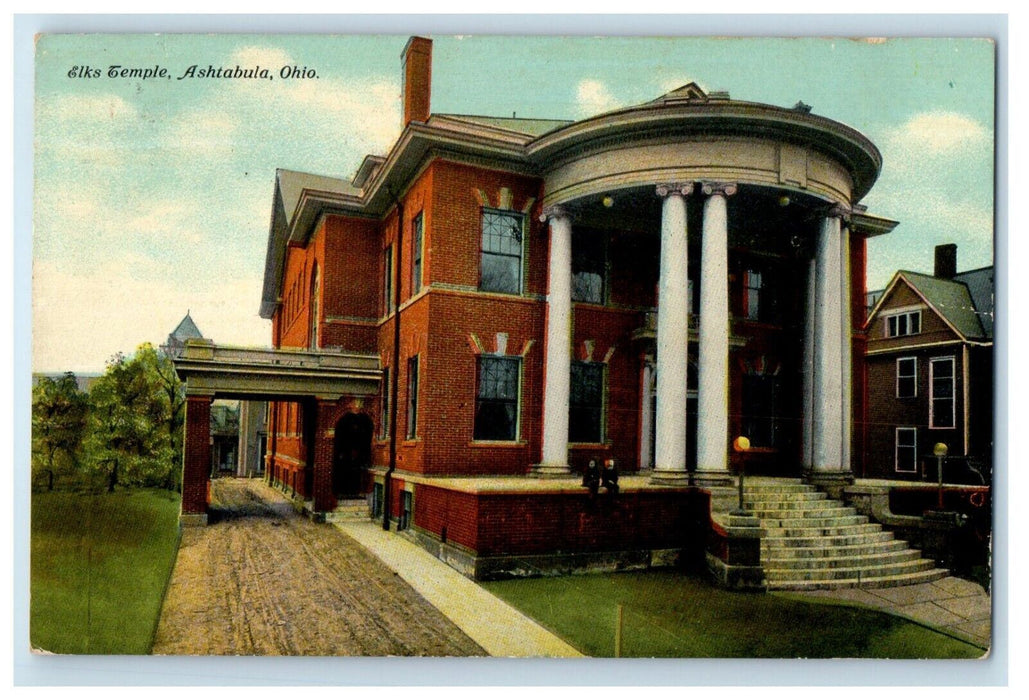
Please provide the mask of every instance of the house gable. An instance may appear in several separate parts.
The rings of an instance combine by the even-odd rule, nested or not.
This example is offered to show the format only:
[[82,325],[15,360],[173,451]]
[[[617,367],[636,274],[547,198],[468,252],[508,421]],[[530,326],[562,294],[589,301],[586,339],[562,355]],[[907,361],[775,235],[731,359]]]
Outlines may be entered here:
[[[866,325],[869,352],[904,348],[916,346],[958,341],[963,338],[919,291],[904,277],[903,273],[897,273],[873,310]],[[887,319],[891,316],[909,313],[919,313],[919,333],[889,337],[887,330]]]

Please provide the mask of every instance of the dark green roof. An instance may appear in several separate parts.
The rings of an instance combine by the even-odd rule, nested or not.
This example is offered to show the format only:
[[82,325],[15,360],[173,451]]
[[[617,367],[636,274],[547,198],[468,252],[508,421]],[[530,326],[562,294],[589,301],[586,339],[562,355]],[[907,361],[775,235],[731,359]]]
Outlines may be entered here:
[[897,273],[922,295],[930,305],[966,339],[982,339],[990,337],[979,319],[979,314],[974,303],[968,287],[964,282],[939,278],[930,275],[909,271],[901,271]]

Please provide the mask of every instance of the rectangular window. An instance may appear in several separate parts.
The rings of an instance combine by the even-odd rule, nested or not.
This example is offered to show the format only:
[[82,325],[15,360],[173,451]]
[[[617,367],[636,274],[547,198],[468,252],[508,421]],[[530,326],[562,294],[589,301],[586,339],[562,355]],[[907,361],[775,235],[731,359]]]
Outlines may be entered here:
[[606,238],[598,232],[574,230],[572,237],[572,288],[571,293],[573,301],[600,304],[604,304],[606,271]]
[[578,443],[599,443],[603,441],[603,407],[604,363],[573,361],[571,365],[569,419],[569,442]]
[[749,270],[745,272],[744,281],[744,307],[745,317],[750,320],[760,320],[761,293],[762,285],[762,274],[757,271]]
[[517,439],[520,365],[520,358],[489,356],[480,356],[478,362],[478,385],[473,435],[474,440],[512,441]]
[[408,359],[408,377],[407,388],[408,394],[407,417],[407,439],[414,439],[417,435],[418,390],[419,388],[419,356],[416,355]]
[[903,473],[917,473],[917,429],[913,427],[897,427],[895,437],[895,471]]
[[917,358],[911,357],[903,357],[896,360],[896,398],[913,398],[917,396]]
[[778,447],[780,438],[779,421],[780,379],[774,375],[744,375],[742,389],[743,433],[754,447]]
[[390,422],[391,418],[390,405],[391,390],[390,373],[390,367],[384,367],[382,374],[382,383],[380,407],[380,436],[384,438],[388,437],[390,433]]
[[412,243],[412,253],[413,259],[412,263],[411,292],[412,296],[420,291],[422,286],[423,242],[424,227],[423,226],[423,214],[419,213],[412,221],[412,230],[413,234]]
[[482,238],[481,251],[480,290],[516,294],[521,293],[522,261],[522,246],[524,218],[521,213],[483,209],[482,214]]
[[372,517],[382,517],[384,485],[381,483],[375,483],[373,487],[372,500]]
[[382,294],[383,295],[382,306],[385,311],[384,315],[388,315],[393,312],[395,298],[393,286],[393,248],[391,244],[384,250],[383,257],[384,272]]
[[955,428],[955,358],[953,357],[934,358],[930,360],[930,411],[929,422],[930,428]]
[[921,332],[920,324],[921,312],[916,310],[892,315],[885,317],[885,329],[886,337],[897,337],[917,334]]
[[411,522],[411,518],[413,511],[413,494],[409,491],[405,490],[401,492],[401,512],[397,528],[398,531],[409,529]]
[[775,275],[769,270],[748,269],[743,272],[743,289],[742,312],[745,319],[766,323],[780,323],[778,292]]

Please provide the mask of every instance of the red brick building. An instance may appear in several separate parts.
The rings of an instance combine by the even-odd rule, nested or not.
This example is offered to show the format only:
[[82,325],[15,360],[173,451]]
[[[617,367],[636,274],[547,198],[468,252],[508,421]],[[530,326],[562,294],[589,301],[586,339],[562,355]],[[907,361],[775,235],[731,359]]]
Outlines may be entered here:
[[[862,368],[866,238],[889,232],[896,223],[872,216],[859,204],[878,176],[882,158],[873,143],[850,127],[810,113],[802,102],[790,109],[746,102],[690,84],[643,104],[575,122],[430,113],[431,41],[414,37],[404,50],[404,131],[388,154],[367,156],[351,181],[283,170],[277,171],[261,313],[272,321],[274,348],[374,355],[381,371],[377,394],[271,404],[266,476],[322,514],[353,497],[365,497],[438,555],[474,576],[653,562],[689,546],[689,522],[744,461],[747,472],[807,478],[826,486],[851,481],[864,434],[851,431],[852,417],[863,415]],[[591,495],[579,478],[591,460],[613,463],[621,477],[619,494]],[[738,435],[748,436],[752,449],[741,457],[729,448]]]

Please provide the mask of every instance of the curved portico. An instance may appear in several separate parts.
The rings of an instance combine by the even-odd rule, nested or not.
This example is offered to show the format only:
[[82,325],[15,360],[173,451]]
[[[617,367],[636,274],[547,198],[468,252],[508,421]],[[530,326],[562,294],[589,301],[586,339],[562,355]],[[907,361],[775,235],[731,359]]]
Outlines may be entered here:
[[[691,84],[654,102],[568,125],[534,141],[527,150],[544,175],[544,211],[561,211],[561,217],[550,216],[551,251],[544,400],[543,453],[546,464],[567,464],[567,412],[556,408],[559,398],[567,406],[570,297],[571,253],[554,255],[554,245],[570,239],[573,227],[629,230],[660,237],[656,343],[656,401],[652,481],[673,485],[688,481],[687,452],[696,451],[696,482],[713,486],[729,481],[730,427],[789,442],[789,449],[811,479],[850,479],[851,323],[850,229],[852,212],[877,177],[882,160],[875,146],[852,128],[812,114],[803,106],[790,110],[708,96]],[[761,308],[762,285],[779,277],[777,316]],[[771,385],[796,384],[789,405],[777,405]],[[787,349],[775,334],[776,325],[798,330]],[[687,432],[688,403],[696,396],[696,430]],[[742,290],[742,301],[729,301],[729,285]],[[690,358],[696,355],[697,378],[689,377]],[[699,304],[691,297],[693,284],[699,283]],[[692,345],[689,331],[700,325]],[[789,440],[775,432],[790,431]]]

